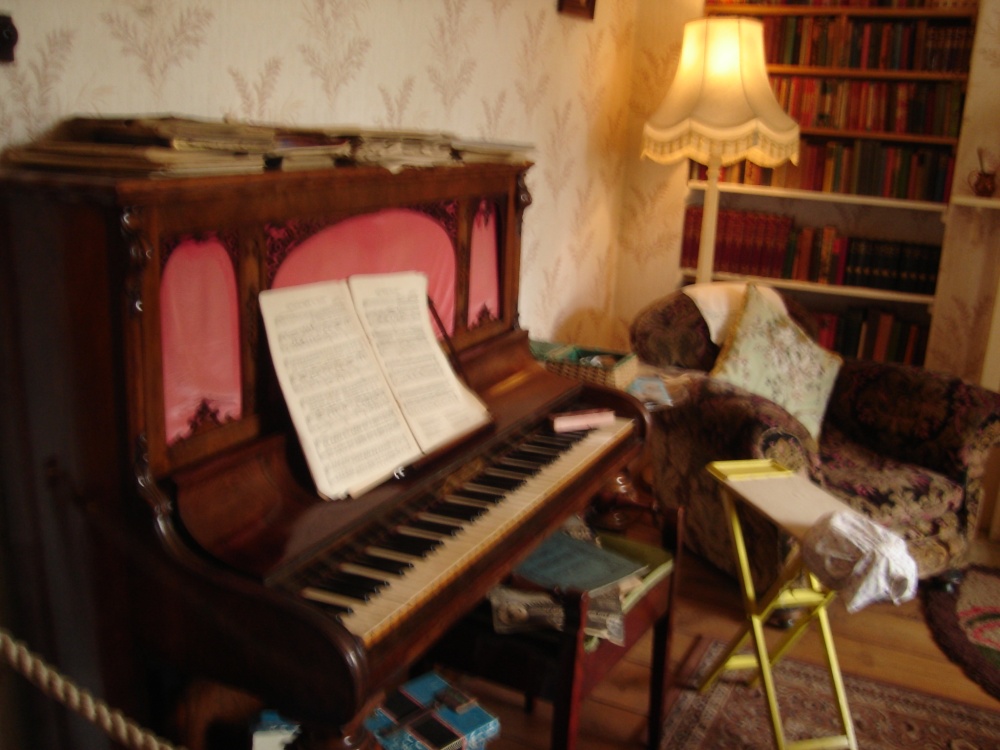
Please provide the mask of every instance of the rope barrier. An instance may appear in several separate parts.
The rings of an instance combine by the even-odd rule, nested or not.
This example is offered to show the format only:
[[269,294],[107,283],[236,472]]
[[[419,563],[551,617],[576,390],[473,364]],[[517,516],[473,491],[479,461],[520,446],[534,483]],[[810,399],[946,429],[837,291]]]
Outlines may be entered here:
[[23,643],[15,639],[4,629],[0,627],[0,656],[16,670],[48,696],[56,700],[101,729],[114,740],[136,750],[183,750],[143,728],[84,689],[79,687],[29,650]]

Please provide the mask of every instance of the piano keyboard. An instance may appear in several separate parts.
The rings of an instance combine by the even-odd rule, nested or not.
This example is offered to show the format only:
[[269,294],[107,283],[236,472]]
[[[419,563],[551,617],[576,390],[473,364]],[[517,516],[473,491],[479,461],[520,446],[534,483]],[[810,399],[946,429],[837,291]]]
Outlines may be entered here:
[[447,496],[401,522],[396,529],[347,560],[325,560],[313,565],[300,578],[302,596],[331,610],[351,633],[370,646],[399,625],[404,618],[484,555],[548,499],[632,433],[633,420],[617,417],[613,424],[587,432],[533,435],[497,457],[492,465]]

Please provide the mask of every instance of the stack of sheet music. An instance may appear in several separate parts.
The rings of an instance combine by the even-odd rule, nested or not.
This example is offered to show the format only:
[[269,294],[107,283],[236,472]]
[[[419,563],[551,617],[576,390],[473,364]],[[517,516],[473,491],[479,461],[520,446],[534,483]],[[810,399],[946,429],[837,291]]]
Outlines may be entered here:
[[296,170],[330,168],[346,164],[375,164],[395,172],[408,167],[456,165],[466,162],[525,160],[529,147],[517,144],[492,144],[457,140],[445,133],[344,128],[299,128],[170,116],[141,116],[137,117],[75,117],[63,121],[34,142],[4,151],[3,160],[6,164],[36,168],[67,169],[121,175],[164,176],[185,176],[256,173],[269,169]]

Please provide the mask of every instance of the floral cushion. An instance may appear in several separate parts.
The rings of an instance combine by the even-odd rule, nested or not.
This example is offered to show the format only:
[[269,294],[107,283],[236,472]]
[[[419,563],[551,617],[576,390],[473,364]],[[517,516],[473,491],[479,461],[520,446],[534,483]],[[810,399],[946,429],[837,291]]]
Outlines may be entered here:
[[783,311],[775,308],[753,284],[747,286],[743,309],[712,370],[711,376],[719,378],[779,404],[800,421],[815,439],[819,438],[825,409],[841,364],[841,358],[818,345]]

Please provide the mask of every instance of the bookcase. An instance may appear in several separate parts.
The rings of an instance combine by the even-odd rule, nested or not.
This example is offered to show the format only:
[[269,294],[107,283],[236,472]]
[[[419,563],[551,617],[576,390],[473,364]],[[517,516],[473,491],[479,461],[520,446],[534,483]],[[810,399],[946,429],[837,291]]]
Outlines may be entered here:
[[[799,164],[767,169],[744,162],[725,169],[720,177],[721,205],[713,279],[761,277],[796,297],[820,316],[825,344],[848,355],[922,363],[934,300],[944,231],[943,218],[951,193],[976,20],[976,5],[962,0],[894,0],[737,3],[709,0],[705,14],[757,17],[763,23],[769,76],[777,99],[800,125],[802,135]],[[685,277],[691,276],[697,260],[698,215],[706,181],[704,167],[692,163],[681,263]],[[880,347],[873,347],[876,330],[882,330]],[[861,340],[854,330],[861,320]]]

